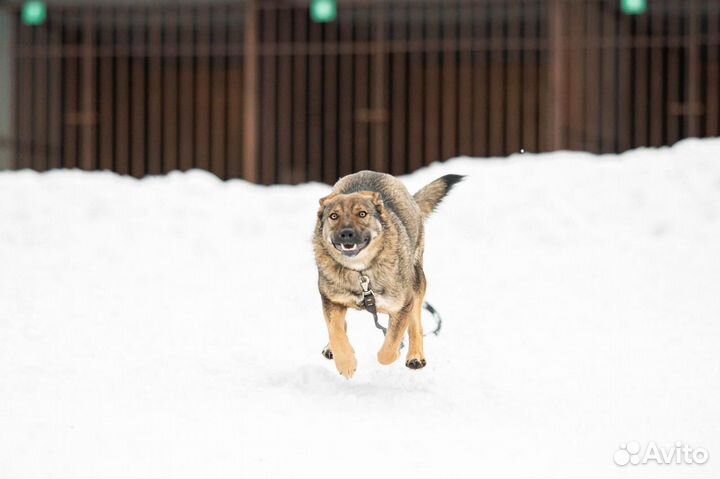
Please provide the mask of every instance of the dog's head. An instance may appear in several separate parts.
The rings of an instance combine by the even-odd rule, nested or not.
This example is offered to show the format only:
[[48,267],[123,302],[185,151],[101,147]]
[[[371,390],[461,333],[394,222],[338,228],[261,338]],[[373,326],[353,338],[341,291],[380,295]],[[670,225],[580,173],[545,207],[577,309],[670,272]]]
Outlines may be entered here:
[[349,194],[340,194],[334,193],[320,200],[320,208],[318,212],[318,222],[319,233],[325,248],[338,262],[350,267],[361,267],[368,264],[379,250],[379,239],[383,232],[383,225],[381,218],[383,211],[383,203],[380,195],[376,192],[363,191]]

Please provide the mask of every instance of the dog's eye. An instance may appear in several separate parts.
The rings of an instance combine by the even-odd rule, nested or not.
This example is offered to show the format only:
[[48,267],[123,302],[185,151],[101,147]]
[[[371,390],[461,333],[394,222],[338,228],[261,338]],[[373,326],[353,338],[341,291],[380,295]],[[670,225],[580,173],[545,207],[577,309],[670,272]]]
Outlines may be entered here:
[[333,213],[329,215],[329,218],[332,220],[337,220],[339,216],[338,215],[337,213]]
[[367,216],[367,212],[363,211],[361,211],[360,213],[359,211],[359,215],[362,219],[363,218]]

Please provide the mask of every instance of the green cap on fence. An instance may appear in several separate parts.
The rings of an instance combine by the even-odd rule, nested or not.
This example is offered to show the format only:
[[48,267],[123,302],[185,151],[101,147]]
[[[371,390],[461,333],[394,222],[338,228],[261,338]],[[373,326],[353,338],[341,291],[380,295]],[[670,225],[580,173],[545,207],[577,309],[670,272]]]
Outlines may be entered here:
[[336,0],[312,0],[310,7],[310,14],[311,18],[314,22],[323,23],[334,21],[337,16],[337,5]]
[[46,4],[42,1],[36,0],[32,0],[24,3],[22,8],[21,15],[22,22],[27,25],[32,26],[40,25],[45,22],[47,15],[47,11]]
[[623,13],[630,15],[637,15],[645,13],[647,9],[647,0],[621,0],[621,9]]

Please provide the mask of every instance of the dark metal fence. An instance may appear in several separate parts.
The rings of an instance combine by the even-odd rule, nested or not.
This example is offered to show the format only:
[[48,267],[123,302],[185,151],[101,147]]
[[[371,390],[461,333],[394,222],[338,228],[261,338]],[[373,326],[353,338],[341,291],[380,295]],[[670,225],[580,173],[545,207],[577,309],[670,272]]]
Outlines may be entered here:
[[111,170],[136,176],[193,168],[208,169],[223,178],[241,177],[261,183],[333,182],[338,176],[366,168],[398,174],[457,155],[502,156],[523,150],[534,152],[561,149],[616,152],[643,145],[667,145],[687,136],[717,136],[720,122],[720,3],[713,0],[650,0],[648,13],[634,17],[621,13],[618,0],[340,0],[336,22],[317,24],[309,20],[307,2],[272,0],[227,4],[144,5],[50,5],[47,23],[37,27],[15,24],[15,136],[0,144],[14,149],[15,167],[41,170],[60,167]]

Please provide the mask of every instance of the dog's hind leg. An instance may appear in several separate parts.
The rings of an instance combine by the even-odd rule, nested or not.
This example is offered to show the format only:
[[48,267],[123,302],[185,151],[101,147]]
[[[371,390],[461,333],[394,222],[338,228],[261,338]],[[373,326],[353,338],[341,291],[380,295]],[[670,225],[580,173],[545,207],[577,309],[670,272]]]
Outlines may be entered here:
[[345,319],[347,308],[341,305],[334,303],[323,297],[323,309],[329,336],[329,350],[327,347],[323,353],[327,357],[326,351],[334,360],[336,367],[339,373],[348,379],[352,377],[356,370],[357,364],[354,352],[346,333],[346,321]]
[[412,311],[409,321],[408,333],[409,337],[409,346],[405,365],[411,369],[421,369],[426,365],[426,361],[423,350],[423,333],[421,313],[422,313],[422,296],[415,297],[416,305]]
[[415,267],[414,298],[414,306],[410,317],[408,330],[409,338],[409,346],[405,365],[411,369],[422,369],[426,364],[426,360],[424,355],[423,346],[422,307],[427,283],[421,263],[417,263]]

